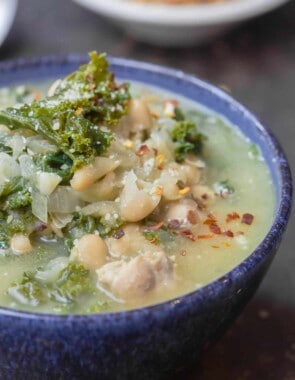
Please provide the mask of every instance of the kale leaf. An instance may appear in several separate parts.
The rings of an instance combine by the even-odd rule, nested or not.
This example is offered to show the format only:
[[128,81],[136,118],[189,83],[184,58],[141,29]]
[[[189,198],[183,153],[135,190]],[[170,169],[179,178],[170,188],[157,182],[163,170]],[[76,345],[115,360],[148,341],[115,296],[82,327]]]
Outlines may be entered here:
[[91,216],[87,216],[77,212],[74,216],[73,220],[65,227],[63,231],[64,237],[65,246],[69,252],[73,247],[75,239],[80,239],[83,235],[87,234],[91,234],[97,231],[98,229],[99,220]]
[[0,200],[3,201],[3,209],[8,210],[14,211],[31,205],[32,197],[30,189],[30,185],[28,180],[20,176],[16,176],[9,181],[5,182],[0,192]]
[[182,162],[187,154],[191,152],[197,154],[201,153],[203,146],[204,136],[198,132],[196,125],[194,123],[187,120],[181,120],[176,122],[171,132],[171,137],[174,144],[175,158],[177,162]]
[[78,296],[84,293],[91,293],[95,291],[95,288],[90,279],[89,275],[90,271],[81,264],[70,262],[67,267],[60,271],[58,278],[54,287],[49,293],[49,297],[57,302],[66,304],[75,302]]
[[7,291],[9,295],[17,301],[22,304],[33,306],[37,306],[44,300],[45,296],[44,288],[42,287],[34,277],[33,273],[29,272],[24,272],[22,280],[18,283],[16,282],[11,284]]
[[71,178],[72,174],[71,171],[73,163],[71,159],[64,153],[60,151],[55,153],[48,153],[44,155],[39,155],[34,157],[35,164],[41,171],[45,172],[54,173],[58,175],[62,178],[62,184],[68,184],[68,182]]
[[5,204],[5,209],[12,210],[17,210],[31,205],[32,201],[32,197],[30,192],[27,188],[23,188],[23,189],[12,194],[7,197]]
[[90,55],[90,62],[84,65],[61,81],[53,96],[45,98],[39,101],[34,101],[30,104],[26,104],[18,108],[9,108],[0,111],[0,123],[5,125],[12,130],[20,128],[29,129],[44,137],[53,143],[73,161],[72,171],[79,167],[91,162],[95,156],[102,154],[109,146],[112,140],[112,133],[101,126],[107,126],[116,125],[122,116],[126,114],[128,102],[130,97],[128,85],[119,85],[115,83],[113,74],[108,69],[108,63],[104,54],[99,55],[93,51]]
[[36,273],[29,272],[25,272],[22,279],[18,282],[15,282],[11,284],[7,291],[10,296],[18,302],[25,305],[36,306],[42,303],[50,302],[52,300],[62,304],[69,305],[76,303],[80,295],[85,294],[92,294],[96,290],[89,275],[89,271],[82,264],[71,262],[59,272],[57,280],[53,283],[46,283],[36,278]]

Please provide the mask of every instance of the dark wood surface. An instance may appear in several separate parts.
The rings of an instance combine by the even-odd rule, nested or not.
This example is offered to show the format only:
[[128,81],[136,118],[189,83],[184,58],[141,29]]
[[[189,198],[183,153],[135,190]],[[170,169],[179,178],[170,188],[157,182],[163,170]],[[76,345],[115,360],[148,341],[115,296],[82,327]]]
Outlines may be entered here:
[[[225,85],[230,88],[233,95],[257,114],[276,134],[288,155],[291,167],[295,166],[295,1],[291,0],[288,4],[273,12],[242,25],[227,35],[204,46],[181,49],[165,49],[137,42],[98,16],[83,9],[68,0],[21,0],[15,23],[6,42],[0,49],[0,60],[54,53],[85,52],[95,49],[114,55],[137,59],[174,67],[196,75],[217,85]],[[275,261],[256,295],[233,326],[221,340],[196,363],[195,369],[180,378],[185,380],[295,380],[295,247],[294,218],[291,218],[289,228]]]

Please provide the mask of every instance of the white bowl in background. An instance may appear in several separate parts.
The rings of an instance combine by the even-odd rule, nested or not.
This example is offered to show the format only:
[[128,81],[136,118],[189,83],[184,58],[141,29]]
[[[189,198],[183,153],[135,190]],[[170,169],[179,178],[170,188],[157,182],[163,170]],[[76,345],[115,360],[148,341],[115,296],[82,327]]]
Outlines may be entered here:
[[149,4],[137,3],[131,0],[73,0],[77,3],[91,10],[104,16],[115,23],[140,40],[159,45],[172,46],[181,46],[195,44],[199,43],[214,37],[232,27],[238,23],[269,11],[287,2],[289,0],[231,0],[219,3],[190,5],[175,5]]
[[10,29],[14,20],[17,8],[18,0],[0,0],[0,44],[1,46],[7,36]]

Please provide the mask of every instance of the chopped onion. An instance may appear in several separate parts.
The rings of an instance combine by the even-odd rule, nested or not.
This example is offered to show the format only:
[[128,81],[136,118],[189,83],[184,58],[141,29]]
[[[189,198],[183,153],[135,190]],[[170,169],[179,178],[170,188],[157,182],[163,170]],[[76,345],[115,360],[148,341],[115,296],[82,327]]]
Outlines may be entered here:
[[46,140],[39,136],[35,136],[27,138],[27,147],[34,153],[38,153],[42,154],[50,152],[55,152],[57,151],[57,147]]
[[52,283],[56,281],[61,270],[62,270],[67,266],[69,262],[69,258],[64,256],[61,256],[49,261],[49,262],[46,266],[43,271],[39,270],[37,271],[35,276],[37,280],[44,281],[42,282],[48,283]]
[[173,160],[173,155],[174,147],[170,136],[167,130],[163,129],[159,129],[161,130],[156,130],[152,132],[149,140],[147,141],[147,145],[157,149],[157,150],[159,154],[163,154],[168,161]]
[[40,220],[45,223],[47,223],[48,219],[47,208],[47,196],[44,195],[34,189],[33,188],[32,195],[32,213]]
[[117,202],[111,201],[101,201],[103,202],[98,202],[90,204],[81,209],[81,212],[85,215],[104,216],[109,213],[110,214],[116,212],[114,213],[119,213],[119,205]]
[[55,228],[60,229],[64,228],[67,224],[71,222],[73,218],[73,215],[71,214],[53,213],[51,214],[52,226],[53,224]]
[[57,186],[62,180],[60,176],[55,173],[42,172],[38,172],[37,175],[37,186],[40,192],[45,195],[49,195],[55,190]]
[[8,140],[7,145],[7,146],[11,147],[13,152],[13,158],[16,158],[22,153],[26,146],[26,138],[22,136],[18,135],[14,135]]
[[48,212],[69,213],[75,212],[79,206],[81,208],[82,203],[77,194],[71,187],[67,186],[58,186],[56,190],[48,197]]
[[57,80],[53,82],[49,89],[47,94],[49,98],[50,97],[53,96],[56,90],[62,82],[62,80],[61,79],[57,79]]
[[0,184],[2,184],[7,180],[16,176],[19,176],[21,173],[20,167],[16,161],[16,160],[7,154],[1,151],[0,156]]
[[27,178],[31,178],[36,172],[36,167],[31,156],[26,154],[22,155],[21,155],[18,160],[19,160],[21,172],[22,177]]

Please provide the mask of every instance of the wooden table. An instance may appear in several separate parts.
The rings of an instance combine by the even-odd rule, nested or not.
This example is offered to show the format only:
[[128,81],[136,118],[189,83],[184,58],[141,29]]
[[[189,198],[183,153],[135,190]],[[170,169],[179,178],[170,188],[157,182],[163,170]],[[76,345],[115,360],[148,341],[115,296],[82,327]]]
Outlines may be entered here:
[[[218,39],[206,46],[181,49],[171,49],[160,48],[137,42],[112,26],[98,16],[83,9],[68,0],[21,0],[15,24],[5,44],[0,50],[0,59],[56,53],[78,52],[83,53],[95,49],[114,55],[143,60],[178,68],[196,75],[217,85],[225,85],[230,88],[233,95],[257,114],[276,134],[284,147],[293,168],[295,167],[295,1],[291,0],[288,4],[276,11],[243,25],[223,38]],[[181,376],[181,380],[295,380],[295,238],[293,218],[279,252],[267,276],[254,299],[247,307],[235,324],[213,349],[205,353],[193,371]]]

